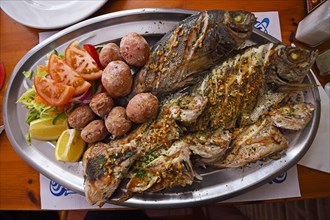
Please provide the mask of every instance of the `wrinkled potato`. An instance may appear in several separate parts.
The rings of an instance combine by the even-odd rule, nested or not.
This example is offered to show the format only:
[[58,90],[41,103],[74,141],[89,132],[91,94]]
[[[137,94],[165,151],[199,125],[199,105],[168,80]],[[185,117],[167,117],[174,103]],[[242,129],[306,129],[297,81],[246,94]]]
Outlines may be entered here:
[[123,135],[129,131],[132,125],[131,121],[127,117],[125,108],[120,106],[115,106],[110,112],[105,120],[105,125],[108,131],[113,135],[118,137]]
[[69,114],[68,119],[68,123],[70,127],[77,129],[81,129],[83,128],[96,117],[96,116],[92,110],[88,105],[81,105],[76,108],[70,113]]
[[89,104],[90,108],[92,109],[94,113],[101,117],[103,117],[107,115],[111,110],[113,108],[114,104],[113,100],[109,94],[105,92],[103,92],[94,96]]
[[150,93],[140,93],[136,95],[129,101],[129,102],[126,108],[126,113],[129,119],[134,122],[138,123],[142,123],[147,121],[157,114],[159,102],[157,97]]
[[102,84],[105,89],[110,95],[113,98],[119,97],[123,97],[127,95],[131,92],[132,85],[133,83],[133,79],[130,68],[129,67],[125,62],[121,61],[111,61],[103,71],[101,79]]
[[102,48],[99,54],[99,58],[100,62],[104,68],[105,67],[112,61],[121,60],[122,60],[121,53],[120,55],[120,50],[118,45],[114,43],[109,43],[102,47]]
[[102,140],[109,134],[107,129],[103,120],[93,120],[86,126],[85,126],[81,132],[81,137],[85,142],[90,143],[94,143]]
[[149,50],[150,50],[148,43],[143,36],[140,35],[134,32],[131,33],[123,37],[120,42],[120,53],[121,55],[128,64],[134,66],[142,66],[147,62],[149,54]]

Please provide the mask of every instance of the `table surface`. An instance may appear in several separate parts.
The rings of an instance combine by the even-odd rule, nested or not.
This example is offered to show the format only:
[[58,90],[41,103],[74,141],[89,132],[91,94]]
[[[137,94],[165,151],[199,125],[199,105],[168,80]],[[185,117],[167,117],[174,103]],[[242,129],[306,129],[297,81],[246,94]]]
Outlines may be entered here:
[[[117,11],[138,8],[180,8],[198,10],[218,9],[231,10],[241,9],[256,12],[275,11],[279,12],[283,43],[290,44],[290,36],[296,30],[298,22],[303,19],[306,14],[306,7],[305,0],[270,0],[266,1],[256,0],[247,1],[243,0],[170,0],[110,0],[103,7],[89,17],[94,17],[100,15]],[[36,210],[40,209],[40,192],[39,173],[21,159],[12,147],[5,133],[0,136],[0,210]],[[38,33],[44,30],[35,29],[24,26],[11,18],[0,9],[0,62],[4,65],[6,73],[6,83],[15,66],[22,57],[32,48],[38,44]],[[300,188],[302,197],[293,199],[304,199],[311,198],[330,197],[330,175],[319,171],[314,170],[298,165],[298,171]],[[0,124],[3,124],[2,111],[2,105],[5,89],[4,87],[0,92]],[[330,80],[329,77],[323,77],[317,76],[323,85]]]

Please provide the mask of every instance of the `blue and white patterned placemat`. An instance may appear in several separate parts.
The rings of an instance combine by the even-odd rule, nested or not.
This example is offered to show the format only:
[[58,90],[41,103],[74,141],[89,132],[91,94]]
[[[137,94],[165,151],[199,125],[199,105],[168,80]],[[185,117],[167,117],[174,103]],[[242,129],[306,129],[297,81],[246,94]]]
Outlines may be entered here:
[[279,13],[276,11],[272,11],[274,12],[254,12],[254,14],[257,19],[255,25],[256,28],[276,38],[281,41],[282,41],[280,25],[279,17]]
[[[295,197],[301,197],[299,186],[296,166],[295,166],[286,172],[280,175],[271,181],[260,187],[249,192],[223,202],[235,202],[252,201],[265,200],[286,198]],[[42,175],[40,175],[40,186],[41,190],[40,194],[41,198],[41,209],[61,210],[84,209],[94,209],[99,207],[89,205],[84,196],[70,190],[53,181]],[[126,208],[109,204],[105,204],[102,208]]]

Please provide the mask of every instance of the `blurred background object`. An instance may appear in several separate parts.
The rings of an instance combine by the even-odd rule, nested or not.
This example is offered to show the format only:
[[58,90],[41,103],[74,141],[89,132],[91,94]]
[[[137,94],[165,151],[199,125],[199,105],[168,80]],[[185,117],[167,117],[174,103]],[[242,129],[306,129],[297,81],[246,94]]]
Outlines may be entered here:
[[[330,74],[330,49],[327,49],[327,50],[319,55],[318,56],[316,60],[316,64],[319,70],[321,76],[328,75]],[[330,27],[330,22],[329,24],[329,29]]]
[[330,0],[324,1],[321,5],[309,14],[302,20],[299,22],[295,37],[296,39],[297,40],[306,44],[313,47],[318,45],[330,38]]
[[330,0],[327,0],[321,5],[299,22],[296,34],[296,39],[301,42],[305,43],[308,45],[313,47],[318,45],[330,38]]
[[49,29],[62,28],[78,22],[88,17],[101,8],[108,0],[64,0],[66,1],[58,0],[57,1],[51,0],[26,0],[22,1],[2,0],[0,3],[0,8],[9,16],[16,21],[20,23],[29,27],[43,29]]
[[308,14],[310,13],[318,7],[324,2],[327,0],[307,0],[306,3],[307,8],[307,12]]
[[329,98],[330,98],[330,82],[328,82],[325,86],[325,90]]

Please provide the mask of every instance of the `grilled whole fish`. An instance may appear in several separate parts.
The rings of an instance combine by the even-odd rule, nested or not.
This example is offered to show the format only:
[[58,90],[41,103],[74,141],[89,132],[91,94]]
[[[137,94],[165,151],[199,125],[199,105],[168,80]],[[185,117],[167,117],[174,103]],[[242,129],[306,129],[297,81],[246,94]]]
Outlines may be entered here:
[[196,94],[208,99],[207,106],[201,115],[190,126],[190,130],[218,129],[216,128],[228,129],[236,127],[237,125],[242,126],[248,125],[257,121],[260,116],[270,109],[270,107],[281,102],[288,93],[282,92],[273,92],[272,89],[276,84],[276,88],[285,87],[290,87],[291,83],[301,82],[314,62],[317,54],[316,52],[293,47],[286,46],[279,44],[268,43],[263,45],[251,47],[236,55],[228,59],[219,65],[215,66],[209,74],[197,85],[193,88],[192,95]]
[[[102,205],[110,198],[115,189],[123,178],[130,178],[126,188],[127,194],[123,196],[121,201],[129,198],[133,193],[147,191],[155,191],[175,186],[183,186],[192,184],[194,178],[200,178],[192,169],[191,159],[188,155],[193,155],[199,163],[220,168],[239,167],[279,152],[289,147],[285,138],[275,126],[296,130],[301,129],[306,125],[311,117],[313,107],[308,104],[300,105],[295,102],[290,113],[286,113],[284,103],[291,93],[283,92],[292,90],[285,90],[278,92],[279,88],[288,87],[301,81],[315,60],[316,53],[302,49],[270,43],[248,48],[212,68],[202,80],[187,91],[175,93],[162,102],[159,114],[152,120],[144,124],[125,138],[105,144],[104,151],[96,150],[99,144],[90,147],[85,153],[83,163],[85,179],[85,193],[88,201],[92,204]],[[89,171],[89,164],[101,155],[117,159],[98,166],[102,167],[110,167],[111,172],[100,172],[96,175]],[[128,159],[123,152],[133,152],[134,156]],[[299,118],[299,123],[281,119]],[[250,120],[251,114],[257,115],[256,119]],[[276,87],[275,91],[271,90]]]
[[230,52],[239,47],[245,40],[249,38],[252,32],[255,18],[252,13],[244,11],[232,11],[213,10],[209,11],[205,11],[189,17],[179,24],[171,31],[166,34],[163,38],[154,45],[146,65],[137,73],[133,90],[132,95],[143,92],[151,92],[155,94],[164,93],[169,93],[194,83],[203,76],[202,72],[208,69]]

